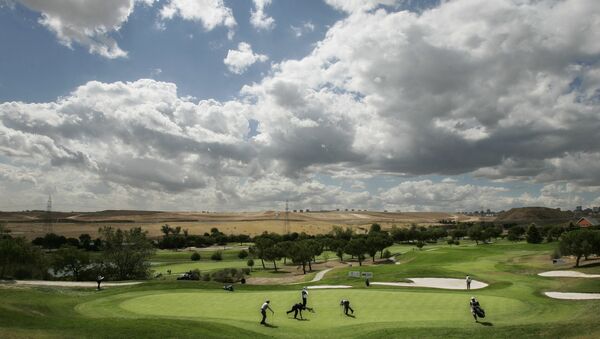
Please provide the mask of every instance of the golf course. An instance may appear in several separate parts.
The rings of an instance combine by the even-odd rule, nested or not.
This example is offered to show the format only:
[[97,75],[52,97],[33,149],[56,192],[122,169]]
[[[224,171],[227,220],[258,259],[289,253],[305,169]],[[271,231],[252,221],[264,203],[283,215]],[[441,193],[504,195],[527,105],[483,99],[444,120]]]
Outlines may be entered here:
[[[349,265],[338,266],[325,274],[321,280],[305,284],[309,287],[308,305],[316,312],[303,311],[304,320],[296,320],[285,312],[295,303],[299,302],[302,285],[264,284],[235,284],[234,292],[224,291],[222,284],[201,281],[153,280],[136,285],[111,287],[99,291],[89,288],[39,287],[0,284],[0,338],[42,337],[47,338],[102,338],[106,337],[151,338],[176,337],[408,337],[571,337],[592,338],[600,336],[599,312],[600,300],[558,300],[547,297],[544,292],[600,293],[600,280],[591,278],[540,276],[543,272],[555,270],[572,270],[572,263],[553,264],[550,255],[556,243],[531,244],[501,240],[491,244],[477,244],[465,241],[459,245],[431,245],[419,250],[409,245],[395,245],[388,248],[395,256],[395,262],[382,261],[367,266]],[[371,282],[410,282],[410,278],[450,278],[463,279],[467,275],[489,286],[471,291],[434,288],[365,285],[364,279],[349,277],[349,271],[372,272]],[[474,295],[486,312],[486,317],[475,322],[470,312],[469,300]],[[267,312],[267,326],[261,326],[259,308],[267,298],[275,314]],[[577,272],[588,274],[600,274],[600,267],[591,260],[588,264],[584,262]],[[353,316],[345,316],[339,305],[341,299],[349,299],[354,310]],[[161,251],[155,255],[157,261],[175,260],[179,256]],[[219,262],[219,266],[241,267],[244,261],[232,259]],[[278,274],[261,271],[251,273],[267,278]],[[166,261],[158,270],[174,269],[181,263],[168,266]],[[213,269],[199,262],[193,264],[205,270]],[[283,270],[295,270],[297,267],[281,265]],[[350,285],[344,289],[319,287]]]

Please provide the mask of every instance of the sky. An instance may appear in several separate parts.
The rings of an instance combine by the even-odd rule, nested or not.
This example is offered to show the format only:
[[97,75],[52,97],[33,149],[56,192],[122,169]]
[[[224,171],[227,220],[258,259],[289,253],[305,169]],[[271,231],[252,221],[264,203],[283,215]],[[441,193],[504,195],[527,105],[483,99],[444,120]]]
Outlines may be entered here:
[[240,0],[0,0],[0,210],[45,209],[50,194],[56,211],[89,211],[109,209],[242,211],[284,209],[287,200],[291,209],[358,209],[400,211],[442,211],[505,210],[513,207],[536,206],[570,209],[600,205],[600,1],[592,0]]

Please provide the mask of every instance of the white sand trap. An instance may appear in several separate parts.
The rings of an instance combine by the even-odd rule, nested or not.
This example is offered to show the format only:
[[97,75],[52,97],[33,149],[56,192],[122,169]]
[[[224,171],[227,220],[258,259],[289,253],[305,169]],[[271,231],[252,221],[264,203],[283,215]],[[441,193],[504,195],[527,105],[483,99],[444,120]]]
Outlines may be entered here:
[[316,285],[312,286],[309,286],[306,288],[311,289],[339,289],[352,288],[352,286],[346,285]]
[[[61,287],[87,287],[96,288],[98,283],[91,281],[79,281],[81,282],[73,281],[54,281],[32,280],[17,280],[14,282],[18,285],[44,286]],[[124,286],[140,284],[143,282],[102,282],[101,287],[111,287]]]
[[574,271],[560,270],[556,270],[558,271],[551,271],[543,272],[538,274],[539,276],[548,277],[565,277],[586,278],[600,278],[600,274],[588,274],[580,272]]
[[[410,278],[410,283],[400,282],[370,282],[371,285],[391,286],[406,287],[419,287],[436,288],[443,289],[462,290],[466,290],[466,283],[464,279],[442,278]],[[472,280],[471,285],[471,289],[480,289],[488,286],[488,284],[476,280]]]
[[568,300],[589,300],[600,299],[600,293],[576,293],[556,292],[545,292],[544,294],[550,298]]

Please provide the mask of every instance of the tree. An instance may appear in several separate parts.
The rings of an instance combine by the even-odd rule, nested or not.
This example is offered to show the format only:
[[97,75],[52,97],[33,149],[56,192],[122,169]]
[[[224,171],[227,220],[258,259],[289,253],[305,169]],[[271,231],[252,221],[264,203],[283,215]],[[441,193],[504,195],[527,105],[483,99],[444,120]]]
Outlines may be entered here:
[[542,242],[543,238],[535,224],[532,223],[528,228],[528,229],[526,233],[526,241],[529,243],[537,244]]
[[194,251],[191,256],[191,258],[190,256],[191,261],[199,261],[201,259],[201,255],[196,251]]
[[268,260],[273,262],[275,272],[277,272],[278,267],[277,269],[276,261],[281,259],[283,257],[284,253],[283,249],[277,244],[277,243],[273,242],[272,245],[266,248],[263,253],[264,260]]
[[588,230],[574,230],[563,234],[560,239],[559,248],[562,255],[572,255],[576,257],[576,262],[575,267],[579,267],[579,264],[581,257],[590,255],[594,248],[594,238],[598,238],[594,231]]
[[26,239],[21,237],[13,238],[5,232],[0,239],[0,278],[19,278],[19,275],[26,274],[29,279],[34,276],[45,277],[47,274],[46,264],[43,255],[39,249],[32,246]]
[[291,242],[287,250],[287,254],[290,258],[294,264],[301,265],[303,270],[303,274],[306,274],[306,264],[309,263],[312,257],[307,240],[302,240],[304,241],[299,241]]
[[245,250],[240,250],[238,254],[238,258],[240,259],[244,259],[248,257],[248,252]]
[[521,226],[517,226],[512,226],[508,231],[508,237],[507,235],[508,240],[515,241],[516,241],[520,240],[522,235],[525,233],[525,229]]
[[250,271],[252,271],[252,267],[254,266],[254,260],[252,259],[248,259],[247,263],[247,267],[248,266],[250,267]]
[[114,229],[111,227],[104,227],[98,230],[103,239],[103,259],[108,265],[108,267],[113,269],[115,278],[123,280],[146,278],[150,275],[150,267],[149,260],[155,251],[151,243],[147,238],[147,233],[139,227],[132,228],[128,230]]
[[82,248],[89,251],[93,247],[91,246],[92,242],[92,239],[90,235],[88,234],[82,234],[79,236],[79,240]]
[[381,226],[377,223],[373,223],[370,227],[369,234],[378,233],[379,233],[383,230],[381,230]]
[[473,225],[473,226],[469,228],[468,233],[469,238],[476,241],[476,245],[478,245],[478,242],[484,240],[483,232],[481,226],[479,225]]
[[222,260],[222,251],[215,251],[211,256],[211,260],[220,261]]
[[364,259],[364,255],[366,251],[367,253],[367,248],[365,239],[361,237],[362,238],[354,238],[349,241],[346,246],[344,251],[349,254],[353,256],[356,256],[359,261],[359,266],[362,266],[362,262]]
[[343,260],[344,251],[344,247],[341,247],[337,248],[336,253],[336,255],[340,260],[341,263]]
[[76,281],[80,280],[80,274],[90,263],[90,259],[89,254],[73,246],[66,245],[62,247],[55,252],[53,256],[52,265],[53,269],[57,272],[71,273]]
[[264,262],[265,258],[265,254],[268,248],[273,246],[274,242],[267,234],[263,234],[263,235],[255,237],[254,242],[256,244],[252,247],[254,247],[254,251],[256,255],[260,260],[261,258],[261,263],[263,267],[265,270],[265,266]]

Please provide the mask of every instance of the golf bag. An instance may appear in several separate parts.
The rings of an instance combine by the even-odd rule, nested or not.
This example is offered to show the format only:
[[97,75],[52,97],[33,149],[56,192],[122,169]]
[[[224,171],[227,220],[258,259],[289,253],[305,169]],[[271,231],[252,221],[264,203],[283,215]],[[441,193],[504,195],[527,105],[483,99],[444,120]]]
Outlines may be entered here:
[[481,318],[485,318],[485,310],[478,306],[476,307],[474,307],[474,311],[477,317]]

